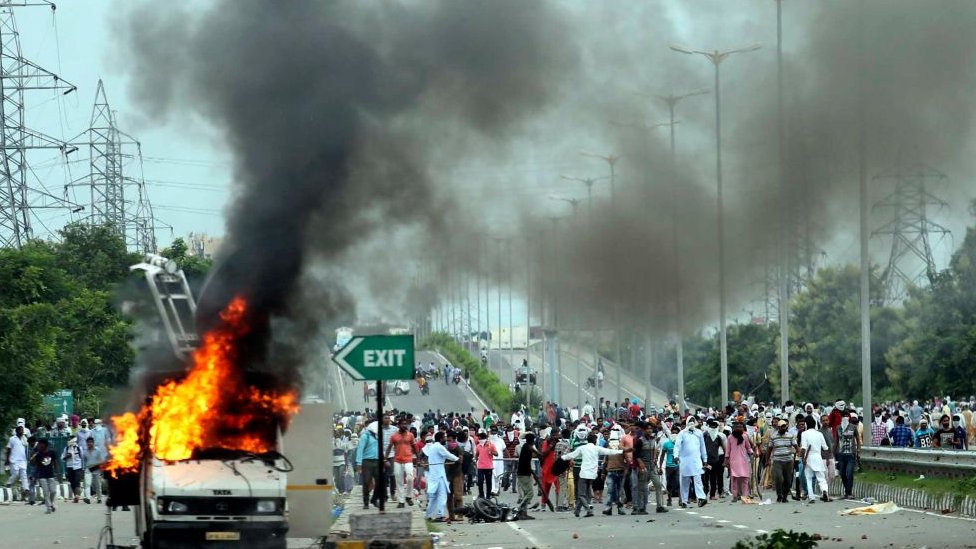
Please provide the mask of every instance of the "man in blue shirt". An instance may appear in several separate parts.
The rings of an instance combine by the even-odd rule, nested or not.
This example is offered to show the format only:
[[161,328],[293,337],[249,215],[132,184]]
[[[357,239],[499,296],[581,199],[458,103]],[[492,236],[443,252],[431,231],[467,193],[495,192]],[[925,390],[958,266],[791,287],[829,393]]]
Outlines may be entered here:
[[889,437],[892,447],[909,447],[913,446],[914,438],[914,434],[910,428],[905,425],[905,417],[900,415],[895,418],[896,425],[889,434]]
[[919,421],[919,429],[915,432],[914,445],[915,448],[931,448],[933,445],[932,441],[935,434],[935,431],[928,426],[928,421],[924,418]]
[[378,482],[378,457],[377,422],[373,421],[363,430],[356,453],[356,472],[362,474],[362,485],[363,509],[369,509],[369,502],[378,505],[378,498],[384,496],[383,491],[377,487],[372,499],[370,499],[370,492],[373,487],[374,481]]
[[968,450],[968,436],[966,430],[962,425],[961,415],[957,414],[952,417],[952,424],[956,434],[956,440],[955,449],[964,450]]

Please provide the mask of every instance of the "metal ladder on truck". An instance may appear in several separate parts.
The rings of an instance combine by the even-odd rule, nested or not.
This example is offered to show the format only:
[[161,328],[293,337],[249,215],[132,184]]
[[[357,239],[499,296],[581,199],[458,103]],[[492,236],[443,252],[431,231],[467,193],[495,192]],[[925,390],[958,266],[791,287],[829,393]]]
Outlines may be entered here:
[[130,267],[130,271],[138,271],[143,274],[162,323],[163,331],[176,355],[181,360],[185,359],[199,346],[199,337],[195,328],[195,317],[197,306],[184,273],[175,261],[156,254],[147,254],[144,261]]

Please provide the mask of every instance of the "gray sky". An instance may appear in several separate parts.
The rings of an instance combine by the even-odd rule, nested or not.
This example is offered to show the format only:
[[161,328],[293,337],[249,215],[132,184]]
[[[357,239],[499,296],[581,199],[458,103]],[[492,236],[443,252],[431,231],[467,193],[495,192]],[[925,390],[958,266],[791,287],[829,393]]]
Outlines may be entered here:
[[[776,40],[776,2],[771,0],[686,2],[658,0],[645,2],[572,2],[561,4],[572,17],[572,31],[565,36],[568,47],[578,48],[581,80],[558,91],[558,99],[506,142],[497,144],[497,157],[478,149],[458,156],[457,148],[429,153],[427,169],[439,185],[462,198],[462,207],[493,233],[503,235],[524,229],[520,222],[526,214],[538,216],[568,213],[568,204],[548,197],[583,198],[583,185],[561,180],[559,175],[594,176],[606,173],[603,162],[579,155],[580,150],[621,153],[634,135],[610,123],[615,120],[655,123],[665,120],[668,112],[661,102],[636,96],[635,91],[680,92],[712,86],[712,69],[705,59],[671,52],[667,45],[677,43],[703,49],[728,49],[761,42],[761,50],[731,58],[722,65],[723,139],[732,254],[750,254],[749,216],[772,214],[748,205],[761,200],[763,186],[773,179],[767,138],[775,133],[764,117],[774,111]],[[185,116],[157,117],[131,95],[141,71],[117,31],[132,20],[118,16],[130,3],[114,0],[68,0],[58,5],[56,27],[47,8],[26,8],[17,11],[24,54],[78,86],[77,92],[62,99],[39,93],[28,97],[28,125],[67,139],[87,128],[97,81],[101,77],[121,128],[142,141],[145,175],[157,217],[175,229],[158,231],[161,244],[191,232],[223,233],[222,211],[231,199],[232,159],[219,135],[187,104]],[[813,119],[793,121],[798,127],[817,121],[819,92],[848,85],[807,69],[811,48],[829,44],[829,7],[843,5],[835,2],[784,2],[784,48],[787,70],[787,109],[800,102]],[[714,198],[714,97],[710,95],[685,101],[678,111],[678,164],[704,204]],[[837,162],[845,170],[831,174],[836,187],[816,219],[819,245],[831,263],[856,262],[858,251],[856,185],[850,162]],[[958,243],[970,218],[965,207],[974,194],[968,182],[975,171],[970,159],[948,155],[921,159],[946,171],[954,183],[943,195],[953,208],[935,218],[952,228]],[[87,173],[87,159],[81,153],[65,166],[55,154],[32,156],[38,177],[52,192]],[[895,140],[872,143],[872,174],[892,163],[900,145]],[[740,272],[734,277],[735,313],[749,306],[753,272]],[[641,178],[640,163],[632,155],[619,166],[623,185],[637,186]],[[703,226],[700,246],[713,245],[711,218],[687,220]],[[64,211],[41,216],[53,231],[68,218]],[[666,149],[666,128],[649,138],[652,150]],[[872,240],[875,262],[883,261],[888,243]],[[907,140],[926,140],[942,131],[933,125]],[[953,97],[942,90],[933,94],[935,112]],[[605,200],[609,188],[604,181],[593,188],[598,200]],[[818,62],[827,67],[837,52],[818,52]],[[939,266],[944,266],[948,245],[936,249]],[[905,73],[925,68],[910,58]],[[898,0],[891,3],[905,9],[914,3]],[[836,157],[849,161],[850,151],[841,150]],[[751,266],[760,260],[748,256],[742,263]],[[183,2],[184,6],[206,6],[206,2]],[[970,142],[972,135],[960,132],[959,139]],[[803,101],[808,89],[817,100]],[[871,224],[878,227],[884,219],[878,216]],[[941,7],[962,4],[932,2]],[[950,47],[933,41],[933,48]],[[874,201],[885,191],[877,189]]]
[[[150,120],[146,112],[130,98],[129,78],[138,73],[115,35],[117,20],[113,15],[126,3],[114,0],[70,0],[59,3],[53,20],[50,9],[43,7],[20,8],[15,12],[24,55],[77,86],[77,92],[55,100],[50,92],[38,92],[26,95],[27,124],[54,136],[70,139],[88,128],[98,79],[103,78],[108,100],[116,114],[119,127],[140,141],[143,149],[145,176],[157,218],[173,227],[173,233],[160,226],[157,237],[162,245],[168,244],[175,237],[192,232],[223,233],[223,221],[220,212],[228,200],[231,177],[229,157],[222,151],[219,139],[203,124],[162,124]],[[52,193],[61,195],[64,181],[83,177],[88,171],[87,149],[83,149],[69,156],[71,160],[67,165],[53,152],[40,152],[32,156],[38,176]],[[40,213],[41,221],[54,231],[70,217],[63,211]],[[68,197],[82,200],[84,188],[69,190]],[[39,224],[34,230],[40,237],[51,233]],[[133,175],[138,173],[138,165],[127,166]]]

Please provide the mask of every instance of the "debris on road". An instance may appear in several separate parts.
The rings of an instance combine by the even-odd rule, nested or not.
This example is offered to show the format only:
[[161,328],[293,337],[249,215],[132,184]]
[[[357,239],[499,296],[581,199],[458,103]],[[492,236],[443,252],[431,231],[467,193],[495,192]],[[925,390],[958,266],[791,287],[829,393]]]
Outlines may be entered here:
[[889,502],[839,511],[838,514],[847,516],[856,515],[872,515],[891,514],[901,510],[894,502],[889,501]]

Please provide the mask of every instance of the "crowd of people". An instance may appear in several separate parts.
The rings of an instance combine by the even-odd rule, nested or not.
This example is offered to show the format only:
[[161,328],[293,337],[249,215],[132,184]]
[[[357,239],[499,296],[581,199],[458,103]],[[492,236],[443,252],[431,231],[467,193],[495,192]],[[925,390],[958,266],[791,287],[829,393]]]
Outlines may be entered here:
[[[361,484],[364,509],[388,499],[403,508],[425,495],[428,519],[454,521],[474,498],[491,498],[510,491],[517,494],[515,520],[532,520],[531,512],[571,512],[580,517],[594,516],[594,504],[603,506],[603,515],[665,513],[673,506],[705,505],[716,500],[753,503],[775,492],[777,503],[830,501],[828,485],[839,476],[845,497],[853,497],[854,474],[867,436],[870,445],[967,450],[975,435],[971,402],[937,398],[927,402],[888,403],[874,406],[868,426],[863,423],[863,412],[838,399],[832,404],[786,402],[781,406],[749,401],[714,409],[679,410],[673,402],[661,408],[647,409],[634,400],[618,403],[605,400],[569,410],[549,401],[533,418],[522,409],[505,418],[492,411],[445,412],[429,410],[419,414],[394,409],[378,421],[369,410],[336,414],[333,471],[340,491],[346,492]],[[380,455],[387,461],[385,483],[377,482]],[[384,449],[380,451],[377,435],[381,427]]]
[[101,465],[108,461],[108,454],[112,441],[112,435],[99,418],[85,418],[75,415],[69,416],[65,414],[56,418],[53,423],[34,421],[33,430],[23,418],[19,418],[4,448],[3,462],[7,475],[6,485],[14,490],[17,497],[27,505],[44,504],[48,514],[56,511],[55,502],[59,483],[66,480],[71,491],[67,500],[76,503],[101,503],[104,490]]

